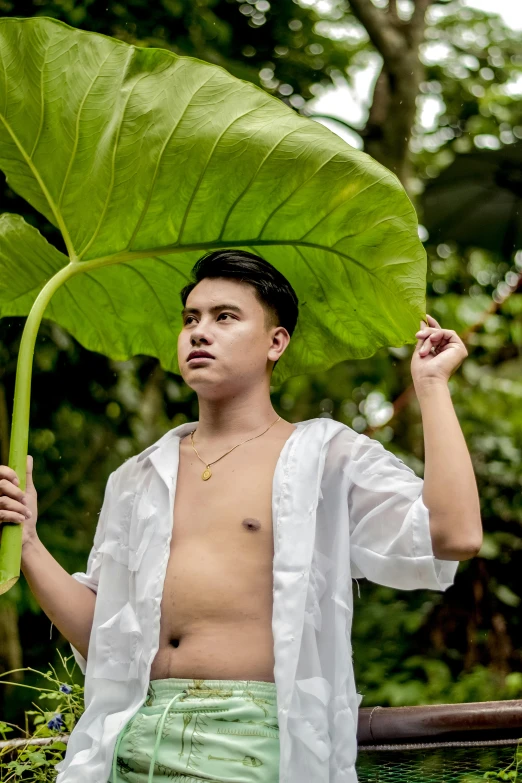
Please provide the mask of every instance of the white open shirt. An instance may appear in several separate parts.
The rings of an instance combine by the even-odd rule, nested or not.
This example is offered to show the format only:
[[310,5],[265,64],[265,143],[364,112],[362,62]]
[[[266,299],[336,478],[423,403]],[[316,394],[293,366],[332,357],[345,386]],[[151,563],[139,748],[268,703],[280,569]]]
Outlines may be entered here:
[[[433,554],[429,525],[429,513],[422,499],[423,480],[377,441],[326,417],[299,422],[282,449],[274,474],[272,503],[274,543],[273,594],[274,681],[276,685],[280,736],[280,783],[355,783],[357,709],[362,697],[356,693],[352,664],[351,629],[353,608],[352,579],[364,577],[376,583],[407,590],[421,588],[444,590],[453,582],[459,562],[438,560]],[[145,702],[151,665],[159,646],[160,607],[172,533],[180,439],[197,426],[197,421],[173,428],[154,444],[126,461],[109,477],[86,572],[72,575],[97,593],[87,662],[73,646],[74,655],[85,676],[85,711],[69,737],[65,758],[57,765],[57,783],[107,783],[118,733]]]

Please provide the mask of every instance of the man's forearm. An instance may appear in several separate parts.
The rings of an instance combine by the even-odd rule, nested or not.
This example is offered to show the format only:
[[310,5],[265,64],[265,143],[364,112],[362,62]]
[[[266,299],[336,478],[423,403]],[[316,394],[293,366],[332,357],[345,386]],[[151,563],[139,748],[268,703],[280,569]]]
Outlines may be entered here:
[[475,476],[467,445],[454,409],[448,386],[445,382],[434,381],[416,389],[422,416],[425,450],[425,463],[423,501],[430,513],[430,525],[434,554],[441,559],[462,560],[475,556],[482,544],[482,529],[479,498]]
[[86,658],[92,626],[96,596],[94,592],[67,573],[38,539],[25,545],[22,554],[21,569],[33,594],[46,615],[71,644]]

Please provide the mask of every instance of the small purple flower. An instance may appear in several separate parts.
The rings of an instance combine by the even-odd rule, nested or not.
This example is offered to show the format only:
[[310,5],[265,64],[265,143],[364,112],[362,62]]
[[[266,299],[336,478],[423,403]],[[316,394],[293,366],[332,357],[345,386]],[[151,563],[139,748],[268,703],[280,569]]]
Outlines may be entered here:
[[62,713],[57,713],[52,719],[48,721],[47,725],[49,729],[57,730],[61,729],[65,727],[65,725],[62,719]]
[[61,684],[59,689],[62,693],[69,694],[72,692],[72,688],[65,684]]

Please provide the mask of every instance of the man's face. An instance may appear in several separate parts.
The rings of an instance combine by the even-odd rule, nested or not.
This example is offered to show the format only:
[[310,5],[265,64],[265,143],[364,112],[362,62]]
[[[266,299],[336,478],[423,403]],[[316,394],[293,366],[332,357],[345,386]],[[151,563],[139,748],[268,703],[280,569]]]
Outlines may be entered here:
[[[188,386],[207,397],[219,397],[261,381],[269,374],[268,361],[276,361],[281,353],[281,346],[274,348],[274,337],[276,345],[283,339],[285,348],[288,341],[288,334],[283,327],[267,324],[267,312],[256,297],[254,288],[250,285],[225,278],[206,278],[196,285],[187,298],[183,318],[183,326],[178,338],[178,358],[181,375]],[[200,350],[206,352],[213,358],[188,358],[191,353]]]

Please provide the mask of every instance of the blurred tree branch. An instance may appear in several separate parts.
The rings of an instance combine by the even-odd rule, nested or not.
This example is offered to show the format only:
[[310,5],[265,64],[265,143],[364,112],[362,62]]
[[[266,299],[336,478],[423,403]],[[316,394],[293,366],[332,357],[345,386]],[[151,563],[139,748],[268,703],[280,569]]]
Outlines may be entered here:
[[350,0],[351,9],[354,15],[365,28],[372,43],[383,59],[383,65],[375,86],[373,98],[366,127],[358,133],[363,137],[365,151],[394,172],[407,190],[410,176],[409,145],[416,112],[416,100],[421,82],[424,77],[424,69],[419,56],[419,47],[424,37],[426,11],[433,0],[415,0],[414,9],[410,20],[406,22],[398,18],[396,4],[391,1],[387,13],[374,6],[371,0]]
[[393,20],[396,15],[396,9],[394,5],[394,13],[388,14],[374,6],[371,0],[350,0],[350,4],[353,14],[365,28],[372,43],[382,56],[386,63],[395,61],[401,57],[404,43],[403,38]]
[[388,7],[388,14],[394,19],[394,23],[398,21],[397,6],[397,0],[389,0]]

